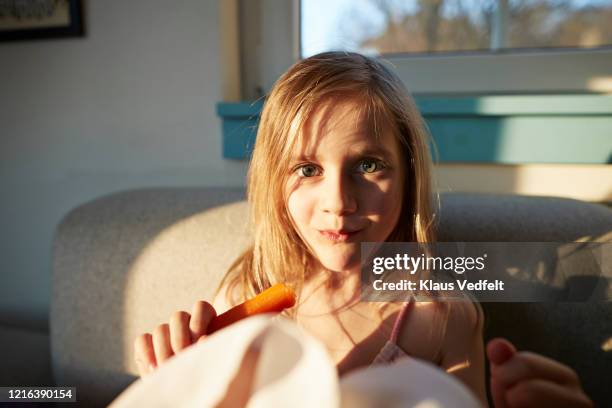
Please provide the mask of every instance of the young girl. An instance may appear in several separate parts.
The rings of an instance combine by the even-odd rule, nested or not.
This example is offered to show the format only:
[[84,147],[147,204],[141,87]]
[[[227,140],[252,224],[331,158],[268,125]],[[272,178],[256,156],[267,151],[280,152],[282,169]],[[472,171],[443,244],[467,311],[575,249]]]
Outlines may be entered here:
[[[424,122],[408,92],[397,75],[379,60],[348,52],[326,52],[300,61],[291,67],[275,84],[264,106],[248,174],[248,192],[254,243],[232,266],[221,283],[212,305],[203,301],[195,303],[192,313],[176,312],[168,323],[138,337],[135,344],[137,362],[142,376],[204,335],[207,325],[214,316],[280,282],[293,287],[298,295],[297,305],[283,313],[325,344],[341,375],[358,367],[387,362],[407,355],[432,362],[460,380],[487,406],[484,374],[483,317],[479,304],[471,302],[395,302],[360,302],[360,242],[435,242],[432,190],[430,180],[431,164],[428,135]],[[491,366],[491,394],[496,407],[517,406],[591,406],[573,370],[557,362],[536,354],[516,351],[508,341],[497,339],[489,343],[487,352]]]

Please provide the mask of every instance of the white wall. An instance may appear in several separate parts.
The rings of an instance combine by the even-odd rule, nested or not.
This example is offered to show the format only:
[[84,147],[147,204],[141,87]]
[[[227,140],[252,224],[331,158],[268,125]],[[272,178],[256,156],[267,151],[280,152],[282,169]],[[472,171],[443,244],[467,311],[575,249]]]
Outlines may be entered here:
[[239,0],[240,14],[240,34],[242,65],[242,97],[246,100],[254,100],[261,96],[258,92],[259,87],[263,93],[268,93],[277,79],[295,62],[299,60],[298,43],[299,38],[298,27],[299,18],[296,0]]
[[150,186],[218,185],[243,186],[246,163],[221,159],[221,121],[216,117],[215,104],[222,99],[221,88],[219,4],[217,0],[184,0],[178,3],[159,0],[91,0],[86,2],[86,34],[85,38],[5,43],[0,44],[0,184],[3,188],[0,203],[0,275],[0,322],[46,329],[50,293],[51,246],[54,229],[62,216],[75,206],[105,194],[125,189]]

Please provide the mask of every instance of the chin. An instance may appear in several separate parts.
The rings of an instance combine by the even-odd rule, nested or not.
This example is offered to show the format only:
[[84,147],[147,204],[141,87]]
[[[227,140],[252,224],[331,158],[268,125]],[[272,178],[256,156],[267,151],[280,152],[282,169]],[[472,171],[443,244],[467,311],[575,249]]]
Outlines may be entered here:
[[359,267],[360,260],[359,258],[359,254],[351,255],[352,256],[338,255],[334,256],[328,254],[327,256],[323,256],[319,257],[321,263],[326,269],[337,272],[340,272]]

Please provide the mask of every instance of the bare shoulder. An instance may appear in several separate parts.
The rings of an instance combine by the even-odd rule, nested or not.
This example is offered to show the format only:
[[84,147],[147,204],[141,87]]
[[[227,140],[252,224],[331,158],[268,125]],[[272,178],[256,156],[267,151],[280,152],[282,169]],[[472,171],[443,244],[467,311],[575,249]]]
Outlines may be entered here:
[[454,302],[449,302],[450,305],[449,310],[448,329],[454,333],[458,334],[462,333],[468,337],[472,337],[475,335],[481,335],[484,324],[484,314],[482,308],[478,302],[466,301],[456,301]]
[[398,345],[408,354],[434,363],[462,382],[487,406],[484,376],[484,351],[482,335],[484,320],[482,309],[478,303],[469,301],[455,301],[453,302],[417,302],[412,312],[405,320],[398,337]]
[[410,355],[424,359],[441,366],[449,349],[466,346],[476,336],[481,336],[484,319],[481,307],[476,303],[463,301],[459,302],[449,302],[417,301],[412,311],[406,318],[401,327],[398,337],[398,344],[404,351]]
[[398,345],[409,355],[431,362],[435,364],[439,364],[440,358],[440,352],[442,345],[443,331],[441,326],[445,319],[447,312],[445,305],[437,302],[432,302],[416,301],[411,311],[405,318],[401,325],[397,340]]
[[484,316],[480,303],[468,301],[451,302],[450,312],[446,335],[443,342],[443,353],[441,367],[470,388],[483,404],[487,406],[485,383],[485,369],[483,337]]

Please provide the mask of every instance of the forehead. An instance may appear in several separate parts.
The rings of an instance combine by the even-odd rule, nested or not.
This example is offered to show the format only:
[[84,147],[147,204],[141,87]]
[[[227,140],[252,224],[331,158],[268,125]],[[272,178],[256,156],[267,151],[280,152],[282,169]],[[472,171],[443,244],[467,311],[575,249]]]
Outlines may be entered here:
[[348,149],[352,147],[359,148],[367,148],[368,150],[393,151],[397,150],[397,141],[391,123],[378,115],[371,113],[366,104],[354,99],[346,99],[342,100],[331,100],[318,104],[304,123],[297,139],[293,155],[301,155],[312,156],[325,152],[325,148],[331,145],[342,146]]

